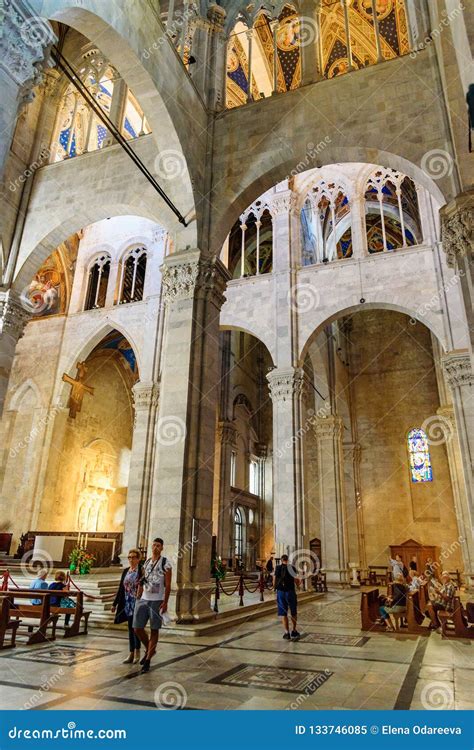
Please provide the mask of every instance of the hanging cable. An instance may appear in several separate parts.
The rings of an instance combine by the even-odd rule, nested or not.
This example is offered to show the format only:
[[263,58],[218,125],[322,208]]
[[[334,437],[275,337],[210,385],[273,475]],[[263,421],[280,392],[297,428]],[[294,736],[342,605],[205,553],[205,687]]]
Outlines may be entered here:
[[146,178],[176,216],[181,224],[186,227],[188,225],[184,217],[157,182],[154,177],[136,154],[115,124],[110,119],[87,88],[76,71],[63,55],[59,51],[56,47],[52,47],[51,55],[57,66],[64,74],[80,94],[102,122],[114,136],[118,142]]

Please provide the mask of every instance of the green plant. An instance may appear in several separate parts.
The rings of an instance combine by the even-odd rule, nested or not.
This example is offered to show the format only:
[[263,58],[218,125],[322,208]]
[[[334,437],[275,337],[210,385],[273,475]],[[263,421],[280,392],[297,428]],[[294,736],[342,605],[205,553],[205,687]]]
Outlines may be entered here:
[[90,571],[95,561],[94,555],[83,548],[79,547],[74,547],[69,556],[70,569],[75,571],[79,568],[80,574],[88,574]]

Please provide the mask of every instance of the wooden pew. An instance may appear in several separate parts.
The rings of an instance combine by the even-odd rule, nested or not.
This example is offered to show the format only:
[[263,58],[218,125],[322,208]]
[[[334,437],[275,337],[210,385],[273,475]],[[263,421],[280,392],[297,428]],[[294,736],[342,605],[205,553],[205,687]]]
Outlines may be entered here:
[[[0,591],[0,595],[1,599],[8,598],[10,605],[10,616],[18,620],[29,619],[27,618],[39,619],[39,626],[33,626],[33,632],[30,632],[31,625],[28,629],[29,631],[28,645],[36,643],[47,642],[51,640],[55,640],[55,634],[57,622],[59,615],[52,614],[50,610],[50,594],[42,590],[28,590],[22,589],[13,591]],[[38,598],[42,599],[42,604],[38,605],[34,605],[29,602],[32,598],[36,599]],[[48,638],[48,629],[51,628],[51,634]],[[17,603],[15,600],[21,600]]]
[[[9,597],[4,597],[1,602],[0,615],[0,650],[12,648],[16,647],[16,633],[21,621],[17,619],[13,621],[10,617],[10,609],[11,603]],[[10,631],[10,643],[5,643],[6,636]]]
[[405,632],[417,634],[429,634],[429,627],[422,624],[425,618],[425,612],[426,606],[423,605],[424,599],[424,594],[420,590],[412,592],[409,592],[407,596],[407,601],[406,622],[407,624]]
[[[57,590],[22,590],[0,591],[0,596],[8,595],[12,604],[15,599],[22,600],[11,605],[11,618],[35,619],[39,621],[39,625],[28,637],[28,645],[47,641],[55,640],[58,620],[60,616],[69,614],[73,619],[72,624],[64,629],[64,637],[72,637],[83,634],[87,634],[90,612],[83,610],[83,592],[77,591],[67,591],[67,594]],[[51,606],[51,597],[57,598],[61,594],[76,598],[76,604],[74,608],[55,607]],[[32,605],[30,599],[42,599],[41,605]],[[85,623],[81,631],[81,622]],[[52,630],[48,638],[48,629]]]
[[379,588],[364,592],[361,592],[361,629],[364,631],[373,631],[386,632],[386,628],[384,625],[376,623],[376,620],[380,618],[379,607]]
[[454,609],[452,613],[445,610],[438,611],[438,617],[441,624],[442,632],[442,636],[448,638],[474,638],[474,625],[469,625],[467,617],[459,597],[457,595],[454,599]]

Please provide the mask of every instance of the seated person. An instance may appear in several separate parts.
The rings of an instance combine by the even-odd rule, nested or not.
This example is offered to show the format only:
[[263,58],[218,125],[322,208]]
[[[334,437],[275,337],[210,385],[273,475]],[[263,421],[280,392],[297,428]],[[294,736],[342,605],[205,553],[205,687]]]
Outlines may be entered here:
[[413,555],[411,559],[409,565],[410,574],[413,576],[414,572],[415,574],[418,568],[416,555]]
[[[37,578],[31,583],[30,589],[44,590],[49,588],[46,580],[48,573],[47,569],[39,569],[37,573]],[[31,599],[31,604],[36,605],[41,605],[44,600],[40,598]]]
[[385,623],[387,631],[393,632],[394,628],[391,623],[390,614],[402,613],[406,612],[406,603],[407,587],[404,582],[404,575],[398,575],[393,584],[391,597],[387,599],[384,605],[380,606],[379,610],[381,619]]
[[430,579],[432,584],[430,591],[430,601],[427,607],[427,613],[431,621],[430,629],[436,629],[441,633],[441,625],[437,613],[442,610],[452,612],[454,608],[454,599],[456,588],[451,579],[449,572],[443,571],[441,577],[441,584],[434,578]]
[[[66,576],[64,572],[58,571],[55,577],[55,581],[48,586],[49,590],[56,590],[62,593],[67,593],[66,582]],[[73,608],[76,606],[74,601],[67,596],[52,596],[50,600],[51,607]],[[70,614],[65,614],[65,626],[68,626],[70,619]]]
[[422,585],[426,583],[426,577],[422,574],[417,575],[416,571],[412,571],[412,576],[411,581],[409,587],[410,592],[418,591]]

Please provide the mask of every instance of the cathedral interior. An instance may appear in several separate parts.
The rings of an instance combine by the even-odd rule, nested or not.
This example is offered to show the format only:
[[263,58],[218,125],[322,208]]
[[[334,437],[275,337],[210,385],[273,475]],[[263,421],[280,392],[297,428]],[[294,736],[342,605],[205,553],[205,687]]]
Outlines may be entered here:
[[[80,0],[5,0],[2,13],[0,148],[2,199],[0,234],[0,570],[6,594],[9,578],[26,588],[41,564],[50,572],[71,570],[71,556],[78,547],[94,557],[90,573],[73,578],[88,599],[90,635],[78,636],[76,652],[52,657],[46,644],[0,654],[0,685],[15,685],[5,702],[30,709],[32,673],[62,664],[67,672],[39,698],[39,708],[106,708],[147,708],[166,672],[183,687],[187,708],[429,708],[432,679],[444,684],[446,707],[471,708],[474,670],[464,656],[474,624],[457,640],[447,632],[366,633],[360,627],[360,596],[387,583],[387,567],[396,554],[423,567],[431,559],[452,577],[463,605],[474,598],[474,449],[473,344],[474,158],[470,140],[474,122],[474,7],[456,0],[220,0]],[[157,535],[174,567],[169,609],[174,623],[160,642],[165,666],[146,686],[116,684],[110,691],[90,678],[98,659],[110,677],[123,674],[117,655],[126,642],[124,631],[113,624],[111,597],[132,548],[146,560]],[[264,579],[268,560],[294,559],[300,580],[301,642],[282,644],[273,594]],[[66,683],[75,674],[74,697]]]

